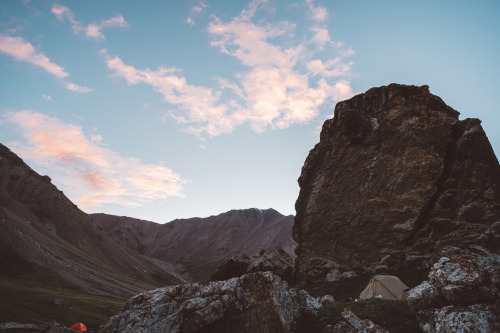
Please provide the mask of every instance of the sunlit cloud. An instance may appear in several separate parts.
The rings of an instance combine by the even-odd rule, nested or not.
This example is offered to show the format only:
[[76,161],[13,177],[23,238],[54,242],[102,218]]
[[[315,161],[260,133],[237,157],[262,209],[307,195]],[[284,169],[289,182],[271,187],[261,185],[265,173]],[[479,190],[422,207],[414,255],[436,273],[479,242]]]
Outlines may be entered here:
[[88,138],[79,126],[65,123],[58,119],[36,112],[23,110],[18,112],[9,112],[4,115],[3,120],[18,126],[26,142],[12,142],[8,145],[24,159],[37,167],[50,169],[55,178],[54,182],[67,193],[72,200],[84,209],[93,209],[103,204],[112,203],[128,206],[140,206],[144,203],[169,197],[183,197],[183,185],[186,181],[170,169],[162,165],[146,164],[135,158],[123,156],[102,145],[102,136],[95,134]]
[[233,129],[234,125],[227,113],[227,106],[219,103],[219,94],[208,88],[200,87],[189,84],[185,78],[179,75],[179,70],[175,68],[160,68],[155,71],[148,69],[141,70],[125,64],[119,57],[108,57],[107,62],[107,67],[114,72],[115,76],[123,78],[130,84],[146,83],[150,85],[158,92],[163,95],[164,99],[170,103],[178,106],[180,110],[180,114],[176,111],[170,111],[167,115],[181,123],[193,122],[194,123],[207,123],[198,127],[190,127],[187,131],[198,134],[204,131],[213,136],[229,132]]
[[56,4],[52,8],[52,12],[56,17],[61,22],[66,19],[70,22],[72,29],[75,34],[79,34],[84,31],[86,37],[90,38],[101,39],[105,39],[105,37],[101,31],[103,28],[114,27],[129,27],[129,23],[124,19],[122,15],[118,15],[112,18],[105,20],[103,20],[99,23],[90,23],[84,29],[84,25],[79,21],[74,18],[74,14],[68,7]]
[[19,37],[13,37],[0,34],[0,51],[10,56],[19,61],[27,62],[40,67],[47,71],[49,73],[59,78],[64,78],[70,75],[65,71],[63,67],[51,62],[49,58],[42,53],[36,50],[30,43]]
[[198,4],[192,7],[191,8],[189,17],[187,18],[185,22],[193,26],[195,25],[195,17],[199,16],[208,6],[204,1],[200,1]]
[[[353,96],[349,80],[352,63],[348,59],[354,52],[350,49],[345,48],[342,42],[333,40],[324,24],[329,14],[322,6],[315,6],[311,0],[307,2],[312,18],[306,31],[312,35],[306,36],[296,36],[297,23],[286,21],[272,22],[256,15],[274,11],[266,0],[257,0],[251,2],[239,15],[226,21],[214,15],[207,28],[210,38],[210,45],[224,54],[238,59],[244,67],[231,78],[215,77],[218,87],[208,88],[189,84],[179,68],[138,69],[126,63],[118,56],[109,56],[105,50],[100,52],[105,56],[108,68],[113,71],[114,76],[122,78],[132,85],[143,83],[151,85],[155,91],[161,93],[167,102],[177,107],[168,112],[161,120],[165,121],[170,118],[181,124],[185,124],[187,131],[198,135],[205,133],[212,136],[228,133],[241,124],[248,124],[255,132],[261,132],[267,129],[283,129],[295,124],[304,124],[309,122],[320,114],[320,107]],[[318,50],[323,51],[327,50],[334,58],[326,60],[314,57]]]
[[[309,72],[301,70],[314,51],[306,49],[304,40],[286,39],[287,36],[294,36],[295,23],[282,21],[275,24],[263,23],[255,24],[252,19],[265,1],[252,1],[242,13],[226,24],[216,17],[207,29],[213,38],[211,45],[218,48],[221,52],[237,58],[249,69],[245,72],[239,73],[237,85],[222,80],[225,88],[237,87],[232,90],[244,100],[243,106],[232,116],[241,123],[249,121],[254,131],[261,132],[268,127],[282,129],[294,124],[307,123],[319,114],[319,107],[329,100],[338,101],[338,97],[346,97],[348,81],[344,78],[341,91],[336,82],[330,82],[332,77],[339,78],[347,75],[353,62],[345,63],[344,59],[348,54],[339,49],[341,43],[332,41],[327,29],[315,25],[311,29],[314,33],[313,42],[324,48],[328,43],[338,55],[335,61],[329,61],[325,64],[313,62]],[[326,20],[328,12],[322,7],[317,7],[309,0],[308,5],[314,12],[314,23]],[[278,37],[284,38],[287,43],[279,44],[273,41]],[[310,78],[318,76],[315,84],[312,84]]]

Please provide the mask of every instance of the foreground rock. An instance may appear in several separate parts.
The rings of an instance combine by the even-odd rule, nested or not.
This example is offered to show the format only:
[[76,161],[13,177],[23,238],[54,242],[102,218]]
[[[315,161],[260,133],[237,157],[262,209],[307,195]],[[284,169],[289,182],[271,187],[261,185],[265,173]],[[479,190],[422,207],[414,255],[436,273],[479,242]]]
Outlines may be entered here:
[[295,328],[295,319],[305,314],[316,314],[319,309],[323,300],[332,301],[331,299],[317,299],[312,297],[304,291],[299,291],[294,289],[288,290],[288,284],[277,276],[269,272],[258,272],[223,281],[212,282],[207,285],[193,284],[180,285],[157,289],[137,295],[126,302],[119,314],[111,318],[101,332],[111,333],[120,332],[254,332],[293,332]]
[[288,253],[281,249],[277,250],[270,250],[268,251],[262,250],[258,253],[250,257],[245,255],[239,256],[232,256],[226,259],[212,274],[209,281],[217,281],[226,280],[235,277],[239,277],[245,274],[257,272],[264,272],[268,271],[280,277],[286,281],[291,282],[293,277],[294,259]]
[[408,303],[413,310],[417,311],[419,323],[424,332],[500,332],[500,320],[499,309],[495,302],[498,298],[498,291],[495,284],[491,282],[488,271],[471,259],[442,257],[433,267],[429,275],[429,280],[412,289],[408,294]]
[[341,313],[343,320],[338,323],[334,326],[329,325],[325,328],[324,333],[387,333],[389,332],[367,319],[363,320],[359,318],[349,309],[343,309],[345,310]]
[[[336,105],[334,118],[324,123],[320,139],[305,161],[299,181],[301,189],[296,205],[297,212],[292,234],[297,243],[296,277],[299,283],[323,282],[328,274],[339,265],[348,271],[358,266],[367,270],[376,267],[430,266],[444,255],[456,255],[464,251],[471,256],[482,257],[500,253],[500,166],[478,119],[457,120],[459,113],[447,105],[438,97],[430,93],[427,86],[420,87],[391,84],[385,87],[375,88]],[[318,262],[330,262],[330,268],[318,267]],[[477,247],[482,254],[477,255]]]

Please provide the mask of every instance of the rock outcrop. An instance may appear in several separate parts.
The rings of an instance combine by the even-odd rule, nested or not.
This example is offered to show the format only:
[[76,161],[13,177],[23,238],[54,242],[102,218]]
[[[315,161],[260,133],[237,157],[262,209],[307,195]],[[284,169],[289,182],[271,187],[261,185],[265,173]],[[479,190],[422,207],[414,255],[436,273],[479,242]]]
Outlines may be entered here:
[[226,280],[235,277],[239,277],[245,274],[257,272],[264,272],[269,271],[288,282],[292,282],[294,265],[294,258],[282,249],[277,250],[262,250],[258,253],[250,257],[245,255],[239,256],[231,256],[223,261],[223,262],[212,274],[209,281],[215,281]]
[[341,314],[343,320],[336,324],[335,326],[329,325],[326,327],[323,333],[387,333],[389,332],[378,325],[374,324],[372,321],[367,319],[363,320],[359,318],[349,309],[345,309]]
[[450,258],[442,257],[433,267],[429,275],[429,281],[425,281],[418,286],[410,290],[408,294],[408,302],[411,308],[416,311],[420,326],[424,332],[498,332],[500,328],[500,304],[495,304],[495,300],[498,300],[498,290],[491,280],[487,271],[473,260],[464,258]]
[[257,272],[224,281],[212,282],[206,285],[194,284],[178,285],[154,290],[140,294],[128,300],[124,305],[120,313],[110,319],[106,326],[100,331],[104,333],[133,332],[174,332],[293,332],[296,325],[295,320],[305,314],[316,314],[321,307],[321,301],[331,301],[331,299],[312,298],[307,292],[294,289],[288,289],[287,283],[277,276],[269,272]]
[[[500,252],[500,166],[478,119],[458,120],[459,113],[447,105],[438,97],[430,93],[427,86],[418,87],[392,84],[388,86],[373,89],[336,105],[334,117],[324,123],[319,143],[309,153],[298,181],[301,189],[297,202],[293,236],[297,243],[296,278],[298,282],[322,282],[336,264],[347,270],[356,267],[371,269],[375,267],[429,266],[443,256],[465,251],[471,256],[481,257]],[[319,261],[329,261],[331,267],[323,270],[316,268]]]

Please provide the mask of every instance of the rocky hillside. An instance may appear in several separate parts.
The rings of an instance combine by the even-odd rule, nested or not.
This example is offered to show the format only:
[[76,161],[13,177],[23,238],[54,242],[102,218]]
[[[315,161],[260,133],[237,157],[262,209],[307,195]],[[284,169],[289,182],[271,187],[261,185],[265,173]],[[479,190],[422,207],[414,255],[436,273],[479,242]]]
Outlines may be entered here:
[[30,280],[50,286],[120,297],[131,295],[148,288],[178,281],[171,275],[137,255],[125,251],[83,212],[52,184],[49,176],[41,176],[24,163],[21,159],[6,147],[0,144],[0,223],[2,231],[0,235],[0,277],[13,280]]
[[420,87],[393,84],[383,87],[375,88],[336,105],[334,118],[324,123],[319,142],[307,157],[299,180],[300,192],[296,205],[297,213],[292,235],[298,244],[297,252],[296,278],[302,282],[322,282],[330,267],[336,266],[369,268],[378,265],[393,267],[431,265],[442,256],[473,255],[489,256],[496,263],[500,249],[500,166],[478,119],[458,120],[459,113],[447,105],[438,97],[430,93],[427,86]]
[[296,244],[291,236],[294,218],[290,216],[285,216],[274,210],[247,209],[245,210],[234,210],[215,216],[204,218],[179,219],[165,224],[159,224],[147,221],[124,217],[102,214],[91,214],[92,220],[119,244],[130,250],[136,251],[143,255],[171,262],[221,259],[233,254],[253,254],[263,249],[283,249],[292,254]]

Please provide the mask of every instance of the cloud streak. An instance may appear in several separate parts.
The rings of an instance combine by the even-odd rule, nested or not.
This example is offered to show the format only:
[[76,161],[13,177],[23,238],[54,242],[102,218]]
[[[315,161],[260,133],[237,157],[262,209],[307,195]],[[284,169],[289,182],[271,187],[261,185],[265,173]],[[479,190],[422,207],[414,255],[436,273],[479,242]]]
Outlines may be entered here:
[[65,71],[63,67],[51,62],[49,58],[42,53],[36,50],[30,43],[19,37],[13,37],[0,34],[0,51],[14,58],[15,60],[30,63],[42,68],[51,74],[59,78],[65,78],[70,75]]
[[101,39],[105,39],[104,34],[100,31],[104,28],[113,27],[129,27],[129,23],[120,14],[112,18],[105,20],[103,20],[99,23],[89,23],[86,27],[79,21],[74,18],[74,14],[68,7],[55,4],[51,10],[58,20],[62,22],[67,19],[70,23],[73,31],[77,35],[83,32],[87,38]]
[[93,209],[103,204],[112,203],[127,206],[140,206],[144,203],[169,197],[183,197],[183,185],[187,182],[170,169],[161,165],[145,164],[135,158],[123,156],[107,148],[100,144],[102,137],[94,134],[91,139],[87,138],[80,127],[70,124],[64,123],[57,119],[40,113],[25,110],[5,113],[4,120],[18,126],[27,143],[13,142],[8,144],[23,158],[31,161],[36,165],[42,167],[50,167],[56,177],[54,181],[60,183],[71,199],[84,209]]
[[[13,37],[1,34],[0,35],[0,51],[14,58],[15,60],[29,63],[42,68],[52,75],[60,79],[64,79],[70,76],[68,74],[63,67],[52,62],[49,58],[39,51],[30,43],[19,37]],[[65,87],[69,90],[84,93],[92,92],[92,89],[87,87],[83,87],[73,83],[62,80]]]

